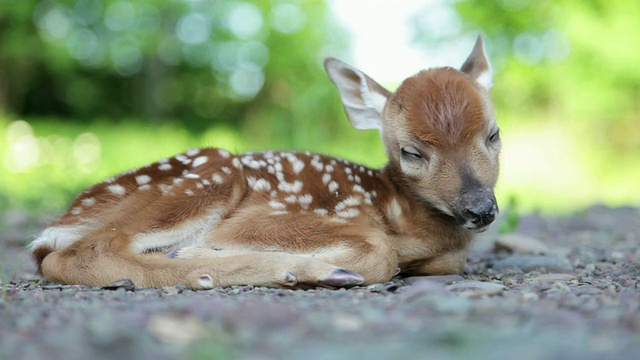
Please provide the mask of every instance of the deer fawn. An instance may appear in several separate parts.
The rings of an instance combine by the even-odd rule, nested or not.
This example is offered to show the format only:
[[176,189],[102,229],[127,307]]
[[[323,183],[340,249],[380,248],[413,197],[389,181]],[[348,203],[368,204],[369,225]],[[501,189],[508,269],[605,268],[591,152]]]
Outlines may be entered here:
[[325,69],[339,90],[348,118],[356,129],[379,129],[390,161],[380,171],[319,154],[269,151],[234,155],[222,149],[195,149],[119,175],[87,189],[76,198],[69,210],[30,244],[29,249],[43,276],[57,283],[102,286],[126,277],[141,287],[158,287],[182,284],[194,289],[245,284],[279,287],[347,286],[385,282],[396,274],[420,275],[461,273],[465,264],[468,245],[475,233],[485,230],[499,212],[493,191],[498,175],[498,160],[501,143],[487,91],[491,85],[491,71],[480,36],[460,71],[449,67],[426,70],[406,79],[394,94],[386,90],[362,72],[332,57],[325,61]]

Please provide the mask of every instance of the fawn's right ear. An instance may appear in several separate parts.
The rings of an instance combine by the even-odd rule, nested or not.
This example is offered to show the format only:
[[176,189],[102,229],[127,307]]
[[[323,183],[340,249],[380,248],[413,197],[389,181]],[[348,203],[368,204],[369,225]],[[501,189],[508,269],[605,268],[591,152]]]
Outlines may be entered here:
[[387,100],[391,93],[359,70],[350,66],[343,62],[334,58],[327,58],[324,63],[327,73],[338,89],[348,117],[352,125],[357,129],[365,130],[370,129],[382,130],[382,112]]

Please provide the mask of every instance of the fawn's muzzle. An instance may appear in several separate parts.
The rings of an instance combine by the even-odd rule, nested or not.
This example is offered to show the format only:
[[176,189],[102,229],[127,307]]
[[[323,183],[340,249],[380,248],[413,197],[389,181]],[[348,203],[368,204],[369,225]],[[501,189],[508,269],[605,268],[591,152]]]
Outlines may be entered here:
[[460,198],[459,209],[457,216],[459,221],[463,224],[464,227],[470,230],[482,230],[494,221],[498,213],[498,206],[493,191],[485,189],[476,191],[463,193]]

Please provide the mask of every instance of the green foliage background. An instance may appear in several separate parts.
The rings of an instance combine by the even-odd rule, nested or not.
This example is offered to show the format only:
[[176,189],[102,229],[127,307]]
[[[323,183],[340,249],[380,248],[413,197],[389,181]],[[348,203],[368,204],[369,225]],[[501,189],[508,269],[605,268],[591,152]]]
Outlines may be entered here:
[[[386,161],[377,133],[353,131],[344,117],[337,93],[322,70],[322,56],[349,57],[349,38],[324,1],[146,0],[0,0],[0,206],[61,210],[80,189],[113,174],[197,146],[219,146],[235,151],[267,149],[305,149],[344,157],[377,167]],[[461,39],[473,39],[479,31],[484,33],[495,70],[495,85],[492,92],[504,138],[503,172],[498,191],[501,200],[525,210],[572,211],[594,202],[640,205],[640,103],[640,3],[632,1],[522,0],[425,1],[424,11],[414,16],[415,45],[431,53]],[[452,14],[448,23],[438,27],[428,20],[435,6]]]

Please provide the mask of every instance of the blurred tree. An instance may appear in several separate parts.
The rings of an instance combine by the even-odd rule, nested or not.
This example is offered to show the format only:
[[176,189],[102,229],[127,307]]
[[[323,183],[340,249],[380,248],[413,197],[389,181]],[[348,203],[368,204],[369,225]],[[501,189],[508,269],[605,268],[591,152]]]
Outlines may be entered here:
[[611,120],[620,123],[633,119],[637,122],[640,112],[640,56],[640,2],[620,0],[540,0],[536,1],[518,0],[444,0],[443,7],[454,10],[452,25],[436,28],[430,20],[430,7],[415,17],[418,42],[440,44],[475,35],[479,32],[486,34],[495,67],[500,73],[500,82],[497,82],[493,94],[499,108],[511,113],[541,112],[545,115],[564,121],[590,121]]
[[[274,1],[192,0],[0,0],[0,110],[21,116],[50,115],[83,121],[105,118],[117,119],[139,117],[156,122],[165,119],[177,119],[189,128],[198,131],[214,124],[228,124],[233,127],[240,127],[262,138],[273,134],[285,147],[304,143],[304,137],[286,137],[294,127],[310,134],[304,127],[311,114],[332,129],[340,112],[338,105],[327,107],[330,92],[321,69],[321,53],[327,36],[333,36],[338,29],[323,16],[328,11],[324,2]],[[344,41],[333,42],[332,54],[343,52]],[[323,86],[316,85],[321,77]]]

